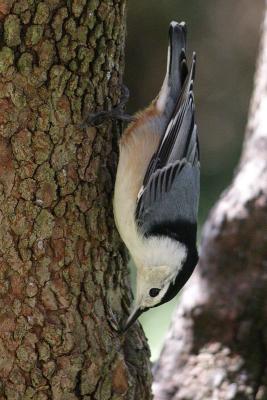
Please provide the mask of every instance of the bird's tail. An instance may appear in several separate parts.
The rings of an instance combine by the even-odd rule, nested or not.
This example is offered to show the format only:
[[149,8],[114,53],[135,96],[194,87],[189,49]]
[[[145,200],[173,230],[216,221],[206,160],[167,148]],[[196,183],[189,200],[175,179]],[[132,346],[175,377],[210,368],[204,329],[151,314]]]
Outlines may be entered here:
[[186,47],[186,25],[184,22],[178,23],[174,21],[170,23],[169,32],[169,43],[168,50],[167,69],[165,79],[157,101],[158,108],[166,114],[167,119],[170,118],[173,112],[181,93],[181,90],[186,79],[188,72],[185,53]]

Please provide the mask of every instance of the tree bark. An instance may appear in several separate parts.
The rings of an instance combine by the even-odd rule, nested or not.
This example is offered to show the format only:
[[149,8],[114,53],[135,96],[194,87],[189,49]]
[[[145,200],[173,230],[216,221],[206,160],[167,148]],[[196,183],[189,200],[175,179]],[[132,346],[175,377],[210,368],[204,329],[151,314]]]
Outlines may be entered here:
[[186,288],[176,312],[159,361],[155,369],[154,391],[156,400],[253,399],[267,399],[267,236],[266,232],[267,222],[267,5],[266,5],[262,36],[254,89],[241,159],[232,183],[223,194],[211,212],[203,230],[199,264],[190,284]]
[[129,304],[129,288],[127,283],[126,256],[114,226],[112,210],[112,195],[117,155],[118,129],[107,123],[98,129],[92,127],[85,132],[79,128],[83,109],[88,112],[110,107],[118,102],[120,93],[125,31],[125,0],[1,0],[0,5],[0,31],[1,37],[0,60],[0,288],[0,399],[16,400],[135,399],[150,399],[150,377],[147,346],[140,328],[136,325],[127,336],[117,334],[110,322],[115,316],[118,320],[124,316]]

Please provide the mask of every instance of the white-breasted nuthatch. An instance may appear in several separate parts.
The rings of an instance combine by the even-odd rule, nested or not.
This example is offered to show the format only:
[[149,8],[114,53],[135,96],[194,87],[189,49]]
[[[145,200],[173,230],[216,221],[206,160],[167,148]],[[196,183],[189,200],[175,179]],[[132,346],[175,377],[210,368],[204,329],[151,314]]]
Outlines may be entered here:
[[200,171],[198,138],[194,115],[193,81],[194,79],[196,58],[194,53],[190,72],[187,66],[185,51],[186,43],[186,23],[171,22],[169,30],[169,41],[167,71],[160,93],[146,110],[136,115],[135,121],[130,124],[124,132],[120,141],[120,152],[114,194],[114,212],[117,228],[135,263],[137,271],[135,306],[123,329],[124,331],[146,310],[164,303],[173,298],[184,285],[192,273],[198,261],[196,242]]

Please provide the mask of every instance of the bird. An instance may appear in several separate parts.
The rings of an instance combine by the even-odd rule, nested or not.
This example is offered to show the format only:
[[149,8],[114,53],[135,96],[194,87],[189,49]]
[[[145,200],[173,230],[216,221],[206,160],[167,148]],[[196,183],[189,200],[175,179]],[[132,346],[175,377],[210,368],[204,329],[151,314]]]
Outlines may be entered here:
[[169,27],[169,39],[166,74],[159,94],[145,110],[136,114],[134,119],[123,132],[119,142],[119,158],[116,176],[113,201],[114,219],[121,238],[128,249],[136,267],[136,286],[135,301],[131,313],[122,327],[122,331],[126,331],[144,311],[168,302],[178,293],[188,280],[198,262],[197,239],[197,223],[200,183],[199,141],[195,119],[195,107],[193,89],[197,54],[193,53],[190,69],[187,65],[186,44],[187,28],[185,23],[172,21]]

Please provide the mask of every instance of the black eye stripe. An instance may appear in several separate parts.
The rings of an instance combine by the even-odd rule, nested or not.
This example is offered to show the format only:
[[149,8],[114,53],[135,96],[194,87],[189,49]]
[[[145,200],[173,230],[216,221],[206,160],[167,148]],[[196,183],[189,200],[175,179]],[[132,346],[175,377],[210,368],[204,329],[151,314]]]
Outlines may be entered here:
[[149,294],[151,297],[155,297],[159,294],[160,290],[159,288],[152,288],[151,290],[150,288]]

